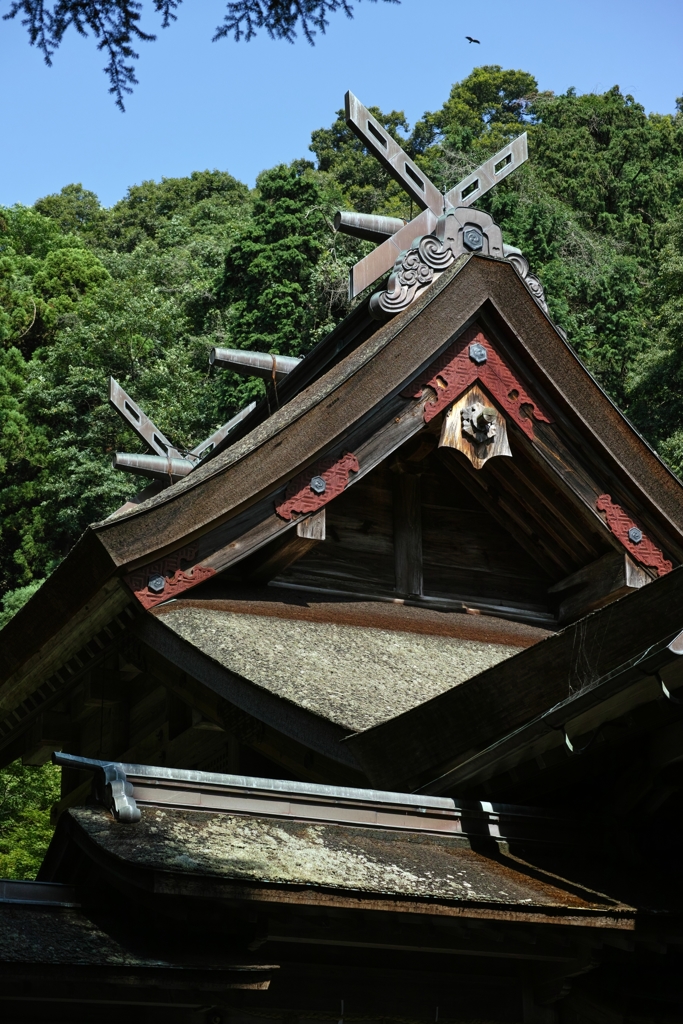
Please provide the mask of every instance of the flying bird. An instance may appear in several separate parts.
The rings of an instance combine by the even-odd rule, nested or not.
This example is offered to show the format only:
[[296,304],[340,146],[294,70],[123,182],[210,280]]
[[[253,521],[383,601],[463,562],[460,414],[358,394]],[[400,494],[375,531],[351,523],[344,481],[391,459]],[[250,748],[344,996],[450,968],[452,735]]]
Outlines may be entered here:
[[471,45],[473,43],[480,44],[479,40],[469,36],[465,37]]

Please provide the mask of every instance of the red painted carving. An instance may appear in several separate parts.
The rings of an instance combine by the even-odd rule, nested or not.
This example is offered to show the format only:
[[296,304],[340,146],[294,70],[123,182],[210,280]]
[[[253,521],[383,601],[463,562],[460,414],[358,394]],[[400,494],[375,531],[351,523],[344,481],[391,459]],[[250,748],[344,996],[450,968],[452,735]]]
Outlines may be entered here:
[[[432,365],[402,393],[407,396],[419,398],[426,387],[431,387],[436,393],[435,401],[426,405],[424,418],[427,423],[454,401],[477,380],[490,392],[504,410],[532,440],[534,436],[531,418],[525,414],[524,406],[529,407],[535,420],[548,423],[552,422],[550,418],[529,395],[523,384],[495,350],[489,340],[478,327],[473,327],[467,331],[435,361]],[[486,361],[478,364],[470,356],[468,347],[476,342],[486,348]]]
[[[597,509],[605,514],[608,525],[611,531],[635,559],[640,563],[656,570],[659,576],[665,575],[673,569],[672,562],[666,559],[661,551],[634,520],[630,518],[623,508],[612,501],[611,495],[603,494],[598,497],[596,504]],[[639,543],[634,543],[629,536],[629,530],[634,528],[639,529],[643,536]]]
[[[321,460],[313,466],[299,474],[291,480],[287,488],[284,501],[276,509],[277,514],[287,521],[298,515],[317,511],[342,492],[347,485],[350,472],[358,472],[360,468],[356,456],[351,453],[347,453],[339,459],[330,458]],[[312,478],[317,476],[322,477],[326,485],[324,492],[320,494],[315,493],[310,486]]]
[[[215,569],[194,564],[197,557],[197,547],[187,546],[166,557],[138,569],[124,577],[126,582],[144,608],[148,609],[173,597],[215,575]],[[165,578],[165,586],[159,594],[149,589],[149,579],[158,576]],[[182,563],[189,564],[187,569],[180,568]]]

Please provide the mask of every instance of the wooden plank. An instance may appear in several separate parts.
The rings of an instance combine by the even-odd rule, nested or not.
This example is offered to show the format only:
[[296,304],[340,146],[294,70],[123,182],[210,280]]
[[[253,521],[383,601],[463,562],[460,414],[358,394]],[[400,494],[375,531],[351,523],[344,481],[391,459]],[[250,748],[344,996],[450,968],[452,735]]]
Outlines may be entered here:
[[393,543],[393,509],[392,476],[385,464],[380,464],[326,507],[326,539],[295,564],[289,567],[278,579],[282,582],[323,589],[342,589],[384,596],[393,595],[395,583]]
[[297,523],[297,537],[323,542],[326,538],[326,511],[325,508],[316,513]]
[[440,449],[440,455],[446,468],[483,503],[489,513],[532,557],[551,579],[562,577],[575,569],[576,565],[564,557],[551,542],[550,538],[535,530],[522,510],[509,497],[501,495],[484,474],[473,469],[467,460],[458,457],[448,449]]
[[395,566],[395,588],[397,593],[403,596],[420,596],[423,591],[422,546],[422,515],[420,477],[418,473],[408,473],[399,469],[394,475],[394,544]]
[[441,457],[436,453],[424,463],[421,480],[423,500],[423,557],[425,593],[438,593],[461,597],[477,595],[491,599],[497,597],[503,602],[523,601],[547,609],[547,585],[552,581],[537,563],[491,515],[486,504],[472,496],[471,492],[450,473],[445,473]]
[[[529,457],[531,447],[526,438],[520,433],[514,433],[513,439],[514,474],[529,494],[527,502],[530,507],[538,509],[542,506],[550,512],[562,526],[569,538],[570,550],[576,551],[576,546],[584,548],[589,556],[598,557],[600,553],[596,538],[591,541],[587,535],[591,527],[597,535],[597,531],[591,517],[586,517],[582,507],[566,491],[558,488],[554,477],[549,474],[540,475],[533,471],[539,467]],[[540,514],[546,516],[541,509]]]
[[261,557],[257,557],[256,561],[248,560],[244,567],[243,581],[253,584],[261,584],[277,576],[289,566],[306,554],[319,543],[317,538],[304,537],[300,536],[294,531],[290,531],[284,539],[266,546],[260,553]]
[[[551,499],[552,489],[548,474],[543,476],[538,474],[536,484],[532,486],[514,462],[491,464],[488,470],[490,477],[509,500],[514,500],[537,533],[546,535],[554,547],[560,550],[568,563],[578,565],[586,561],[592,561],[602,553],[608,541],[606,536],[602,546],[587,544],[578,531],[566,529],[565,517],[558,515],[558,511]],[[577,503],[574,499],[573,504],[578,526],[584,525],[586,519],[582,508],[577,508]],[[543,486],[547,481],[548,487],[547,497],[541,498]],[[590,536],[591,527],[585,524],[584,535]],[[564,498],[565,505],[570,502]]]
[[[284,497],[285,487],[281,487],[227,523],[204,535],[198,543],[198,565],[220,572],[241,561],[285,532],[302,520],[285,521],[275,513],[274,506]],[[340,454],[348,449],[356,454],[360,470],[350,475],[346,490],[355,485],[407,440],[423,429],[424,404],[427,399],[413,400],[396,396],[393,401],[347,436],[334,450]]]
[[653,578],[633,562],[626,553],[614,551],[606,554],[597,560],[550,587],[547,591],[551,594],[558,594],[560,598],[559,617],[560,624],[564,625],[651,582]]

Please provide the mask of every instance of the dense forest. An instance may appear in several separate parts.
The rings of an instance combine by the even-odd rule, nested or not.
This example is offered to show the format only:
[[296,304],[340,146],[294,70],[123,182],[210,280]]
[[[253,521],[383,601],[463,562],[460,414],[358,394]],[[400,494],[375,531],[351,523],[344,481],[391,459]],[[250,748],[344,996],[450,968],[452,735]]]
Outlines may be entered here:
[[[224,370],[208,371],[208,353],[213,344],[302,356],[348,313],[347,270],[371,245],[333,233],[332,220],[337,207],[410,217],[410,201],[349,131],[340,112],[331,127],[313,131],[309,157],[262,172],[253,191],[224,171],[199,171],[186,178],[142,182],[109,210],[78,183],[33,204],[0,209],[0,589],[4,623],[60,561],[88,523],[104,518],[136,489],[136,479],[111,469],[112,452],[141,448],[107,403],[107,378],[113,374],[178,447],[191,447],[260,393],[262,382],[240,378]],[[532,74],[488,65],[455,84],[444,104],[411,127],[402,112],[372,111],[439,186],[448,188],[522,130],[529,131],[530,161],[481,201],[502,227],[506,241],[521,248],[544,284],[551,314],[598,380],[676,474],[683,471],[683,98],[677,101],[677,115],[649,114],[616,86],[602,95],[541,93]],[[0,876],[29,871],[38,854],[29,845],[23,861],[12,852],[28,831],[41,836],[54,779],[50,772],[12,767],[0,773]],[[28,771],[33,773],[23,805],[15,798]]]

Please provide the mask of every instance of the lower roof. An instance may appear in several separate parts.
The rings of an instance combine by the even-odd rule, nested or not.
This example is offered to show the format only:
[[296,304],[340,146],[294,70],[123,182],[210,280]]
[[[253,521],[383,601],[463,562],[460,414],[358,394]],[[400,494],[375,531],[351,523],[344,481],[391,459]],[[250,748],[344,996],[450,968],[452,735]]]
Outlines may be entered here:
[[126,947],[96,924],[81,909],[36,905],[33,900],[0,903],[0,962],[59,964],[75,964],[108,967],[156,968],[172,966],[167,962],[142,956]]
[[597,896],[582,895],[502,864],[471,849],[468,840],[454,836],[436,836],[337,824],[146,807],[138,824],[128,826],[115,823],[101,808],[81,807],[68,812],[98,848],[137,867],[242,882],[292,886],[310,885],[335,890],[355,890],[366,895],[406,897],[487,904],[527,910],[565,911],[590,915],[619,910],[613,902]]
[[429,913],[460,917],[483,917],[632,930],[636,911],[622,902],[536,869],[511,854],[501,838],[521,828],[530,842],[558,839],[557,822],[548,811],[483,804],[458,807],[451,799],[313,785],[90,760],[56,753],[56,762],[95,773],[96,789],[105,805],[73,807],[62,816],[40,876],[57,882],[67,869],[73,844],[100,869],[146,891],[219,900],[320,905],[321,901],[353,911],[363,906],[390,911]]

